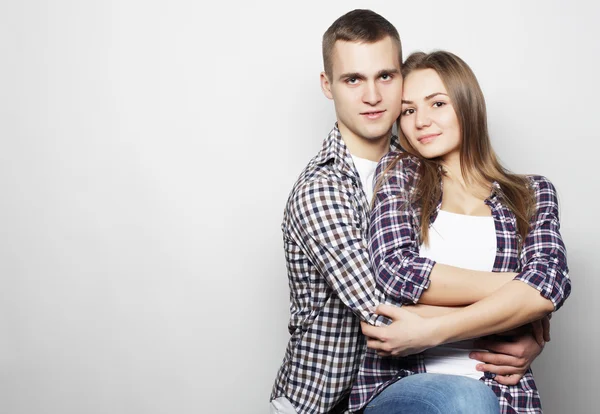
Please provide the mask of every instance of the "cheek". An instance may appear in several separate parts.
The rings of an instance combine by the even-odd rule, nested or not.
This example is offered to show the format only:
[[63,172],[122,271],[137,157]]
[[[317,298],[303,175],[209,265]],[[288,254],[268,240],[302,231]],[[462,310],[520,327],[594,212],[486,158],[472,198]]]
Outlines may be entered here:
[[444,125],[444,129],[449,130],[457,131],[460,129],[459,126],[457,117],[454,111],[448,111],[440,120],[440,122]]
[[409,119],[405,118],[406,117],[401,117],[399,126],[403,134],[410,140],[411,132],[410,122]]

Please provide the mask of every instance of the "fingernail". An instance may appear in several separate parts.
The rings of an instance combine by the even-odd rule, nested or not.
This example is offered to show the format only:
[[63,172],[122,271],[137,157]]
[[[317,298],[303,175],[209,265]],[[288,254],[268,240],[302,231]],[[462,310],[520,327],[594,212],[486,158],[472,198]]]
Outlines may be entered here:
[[476,370],[479,371],[483,371],[483,366],[480,364],[479,363],[476,367]]

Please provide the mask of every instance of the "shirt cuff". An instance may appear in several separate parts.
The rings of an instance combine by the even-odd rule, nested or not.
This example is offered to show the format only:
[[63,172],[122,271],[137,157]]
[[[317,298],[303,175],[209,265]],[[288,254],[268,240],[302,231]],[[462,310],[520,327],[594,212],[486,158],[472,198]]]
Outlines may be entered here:
[[523,267],[523,271],[518,274],[513,280],[518,280],[525,283],[539,291],[542,296],[552,302],[556,311],[561,307],[565,300],[570,295],[571,285],[568,276],[566,266],[561,266],[561,262],[557,256],[538,253],[532,257],[532,262]]

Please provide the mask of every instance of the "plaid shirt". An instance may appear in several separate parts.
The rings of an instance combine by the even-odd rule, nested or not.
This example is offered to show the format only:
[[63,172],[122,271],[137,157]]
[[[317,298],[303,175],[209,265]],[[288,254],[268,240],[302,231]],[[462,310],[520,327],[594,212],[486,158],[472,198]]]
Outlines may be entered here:
[[[372,309],[384,300],[378,291],[371,271],[367,245],[368,237],[369,203],[365,195],[351,156],[336,125],[324,142],[322,149],[308,164],[293,187],[286,206],[282,226],[290,292],[290,319],[288,328],[291,336],[271,394],[271,399],[284,396],[289,400],[299,413],[315,413],[344,412],[349,392],[365,353],[366,343],[360,329],[359,318],[372,323],[380,323],[382,319],[372,313]],[[392,149],[399,150],[397,139],[392,137]]]
[[[377,285],[388,295],[397,298],[405,304],[416,304],[422,293],[429,285],[429,277],[435,262],[427,258],[419,257],[420,242],[420,207],[409,202],[419,176],[418,171],[419,160],[410,156],[400,160],[396,166],[389,174],[377,194],[371,217],[369,249],[372,257]],[[498,183],[493,184],[491,194],[485,202],[491,210],[495,225],[497,241],[497,249],[493,272],[519,272],[515,278],[537,289],[543,297],[551,300],[557,310],[569,295],[571,288],[566,259],[566,250],[559,231],[559,216],[556,192],[551,182],[541,176],[529,176],[536,200],[536,211],[530,222],[531,228],[519,252],[520,237],[517,232],[515,215],[502,203],[502,192]],[[350,397],[350,409],[354,411],[363,407],[383,389],[400,378],[416,373],[426,372],[422,353],[404,358],[392,358],[379,357],[373,350],[368,350]],[[487,373],[481,378],[496,394],[499,399],[502,413],[541,413],[541,403],[531,370],[530,369],[516,386],[502,385],[493,380],[493,374]],[[397,154],[390,153],[381,160],[376,173],[376,182]],[[431,220],[434,222],[441,205],[441,197]]]

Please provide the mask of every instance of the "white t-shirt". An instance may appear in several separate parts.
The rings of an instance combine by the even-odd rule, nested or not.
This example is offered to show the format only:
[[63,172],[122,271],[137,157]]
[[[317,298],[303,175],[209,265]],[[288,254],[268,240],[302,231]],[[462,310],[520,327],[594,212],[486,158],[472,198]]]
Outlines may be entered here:
[[[493,217],[489,216],[472,216],[453,213],[440,210],[435,221],[430,228],[429,235],[429,246],[422,245],[420,249],[420,255],[444,264],[469,269],[485,271],[492,271],[496,256],[496,235]],[[483,373],[476,370],[475,366],[480,362],[469,358],[469,352],[474,350],[472,339],[443,345],[424,351],[426,372],[435,373],[461,375],[477,379],[482,377]]]
[[371,203],[373,197],[374,185],[373,181],[376,169],[378,163],[367,159],[362,158],[352,155],[353,161],[356,168],[358,172],[362,185],[365,194],[368,202]]

